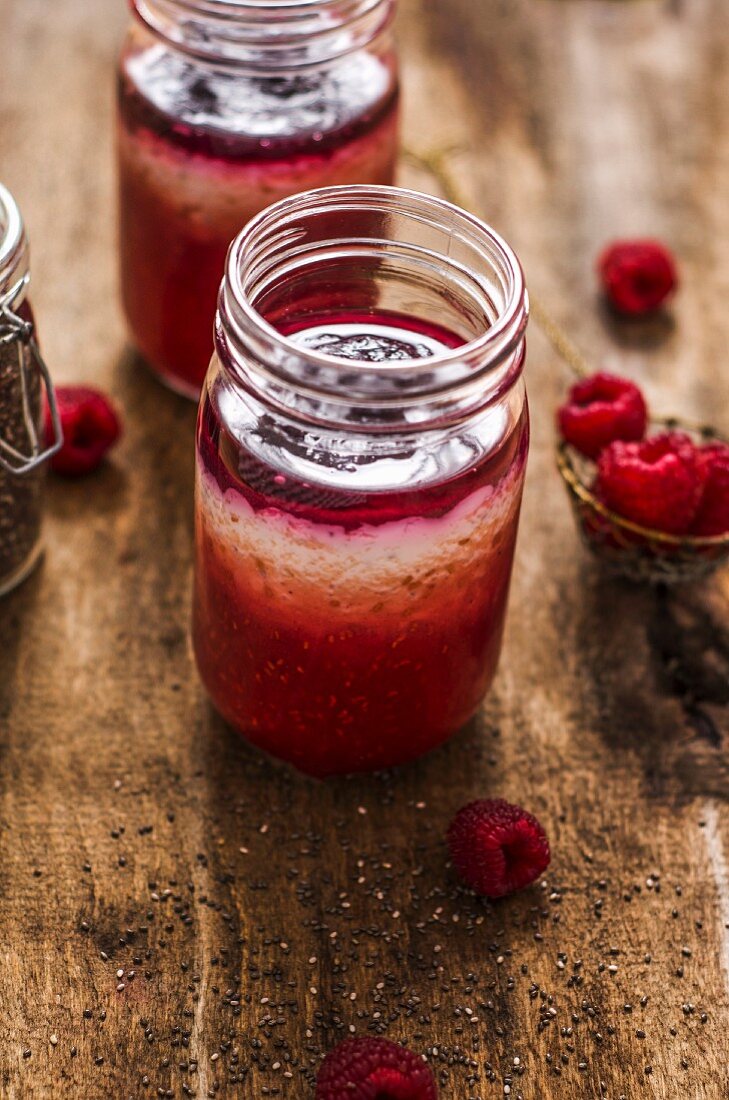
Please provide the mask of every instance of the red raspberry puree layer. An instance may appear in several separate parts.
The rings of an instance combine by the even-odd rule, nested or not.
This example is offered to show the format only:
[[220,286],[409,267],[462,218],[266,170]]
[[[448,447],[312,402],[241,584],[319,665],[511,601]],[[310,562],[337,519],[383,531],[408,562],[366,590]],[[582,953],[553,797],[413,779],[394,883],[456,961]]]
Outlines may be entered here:
[[[504,415],[491,452],[438,481],[399,485],[396,489],[363,492],[304,481],[267,466],[223,429],[209,399],[201,407],[198,433],[197,554],[194,636],[199,669],[218,710],[253,743],[315,776],[387,767],[414,758],[446,739],[473,715],[493,678],[499,657],[527,451],[527,414],[509,428]],[[432,327],[374,316],[369,329],[343,322],[307,330],[313,340],[353,340],[372,357],[385,329],[393,354],[409,343],[416,358],[455,342]]]

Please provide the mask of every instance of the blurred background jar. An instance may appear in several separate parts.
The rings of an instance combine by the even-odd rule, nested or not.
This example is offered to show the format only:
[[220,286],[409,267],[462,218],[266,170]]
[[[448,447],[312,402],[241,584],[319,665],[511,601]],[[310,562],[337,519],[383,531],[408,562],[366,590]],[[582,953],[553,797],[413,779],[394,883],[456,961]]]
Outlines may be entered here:
[[[28,244],[20,211],[11,193],[0,184],[0,597],[10,591],[23,581],[37,564],[42,551],[41,530],[46,460],[61,447],[61,434],[51,382],[36,341],[33,316],[27,293],[30,276]],[[53,442],[47,448],[43,442],[43,389],[45,385],[54,428]]]
[[135,19],[122,51],[119,70],[119,120],[118,137],[122,297],[132,339],[151,367],[174,389],[196,399],[208,365],[217,294],[229,245],[245,223],[268,204],[307,189],[336,184],[392,184],[398,148],[398,73],[391,26],[396,0],[132,0]]

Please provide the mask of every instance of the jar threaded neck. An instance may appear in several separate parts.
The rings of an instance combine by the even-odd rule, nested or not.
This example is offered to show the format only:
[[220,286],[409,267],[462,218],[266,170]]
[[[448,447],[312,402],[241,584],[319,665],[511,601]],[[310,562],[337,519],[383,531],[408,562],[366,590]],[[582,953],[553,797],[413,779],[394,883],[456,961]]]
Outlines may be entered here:
[[146,27],[169,45],[199,60],[258,73],[283,72],[326,63],[365,46],[385,30],[394,15],[395,0],[131,0],[132,10]]
[[[500,399],[520,378],[529,302],[519,261],[502,238],[482,222],[444,200],[396,187],[330,187],[301,194],[273,205],[252,221],[232,244],[219,300],[215,338],[222,363],[238,381],[274,402],[313,418],[372,425],[384,414],[383,431],[398,417],[404,429],[430,418],[461,418]],[[296,344],[265,319],[273,296],[290,303],[315,284],[335,289],[340,298],[353,270],[357,270],[357,294],[362,294],[361,272],[380,301],[404,305],[412,301],[425,319],[443,306],[450,321],[461,318],[463,344],[426,358],[388,362],[347,361]]]

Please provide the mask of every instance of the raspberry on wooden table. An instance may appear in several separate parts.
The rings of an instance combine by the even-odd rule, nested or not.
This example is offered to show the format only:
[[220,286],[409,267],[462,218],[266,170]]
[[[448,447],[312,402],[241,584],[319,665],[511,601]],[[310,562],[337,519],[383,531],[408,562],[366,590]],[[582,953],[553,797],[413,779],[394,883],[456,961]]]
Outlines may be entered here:
[[644,438],[647,422],[647,407],[640,388],[630,381],[602,371],[578,382],[570,388],[567,401],[558,409],[558,424],[560,432],[565,441],[589,458],[595,459],[606,445],[618,439],[634,441]]
[[550,850],[546,833],[536,818],[524,809],[500,799],[474,801],[460,810],[449,827],[447,841],[454,866],[466,883],[480,894],[493,898],[504,896],[526,887],[542,874],[550,862]]
[[384,1038],[364,1037],[345,1040],[327,1055],[318,1074],[315,1100],[437,1100],[437,1089],[431,1070],[419,1055]]
[[649,239],[615,241],[603,251],[598,260],[598,271],[604,292],[611,305],[622,314],[638,317],[655,312],[678,286],[678,279],[675,261],[670,251],[660,242]]
[[[56,473],[69,477],[78,477],[92,472],[99,466],[107,452],[118,441],[122,430],[119,418],[108,398],[101,391],[85,386],[57,386],[55,391],[64,440],[60,451],[51,458],[51,467]],[[54,437],[49,407],[45,408],[45,431],[47,442]]]

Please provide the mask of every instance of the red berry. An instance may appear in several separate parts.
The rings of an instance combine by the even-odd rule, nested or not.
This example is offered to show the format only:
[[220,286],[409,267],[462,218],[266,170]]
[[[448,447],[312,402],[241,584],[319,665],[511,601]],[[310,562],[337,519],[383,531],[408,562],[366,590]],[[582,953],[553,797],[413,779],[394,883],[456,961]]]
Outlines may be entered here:
[[599,457],[596,487],[597,495],[607,507],[624,518],[649,529],[672,534],[683,534],[689,529],[696,516],[701,498],[704,478],[697,449],[689,437],[681,432],[665,432],[638,443],[615,442],[609,445]]
[[543,873],[550,861],[549,843],[544,830],[535,817],[526,811],[501,799],[475,801],[465,806],[457,813],[448,830],[447,840],[452,860],[461,877],[478,893],[493,898],[504,896],[527,886]]
[[423,1059],[416,1054],[384,1038],[364,1037],[345,1040],[327,1055],[318,1074],[315,1100],[437,1100],[437,1088],[431,1071]]
[[559,428],[563,439],[587,457],[595,459],[604,447],[615,440],[638,440],[644,437],[647,421],[647,410],[645,401],[639,388],[632,382],[604,372],[600,372],[577,383],[570,389],[567,400],[558,411]]
[[[62,448],[51,460],[51,468],[59,474],[70,477],[82,476],[96,469],[109,449],[116,443],[121,434],[121,424],[116,412],[105,395],[96,389],[82,386],[58,386],[55,391],[64,439]],[[47,445],[52,441],[53,433],[50,410],[46,404],[45,413],[45,435]]]
[[657,240],[646,240],[616,241],[603,251],[598,261],[598,270],[606,297],[619,312],[635,317],[648,314],[658,309],[678,285],[676,265],[671,252]]
[[729,445],[721,442],[715,442],[699,449],[699,461],[704,472],[704,490],[698,512],[691,528],[691,533],[702,536],[718,536],[729,532]]

